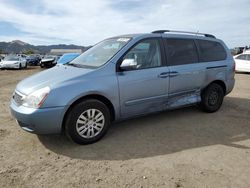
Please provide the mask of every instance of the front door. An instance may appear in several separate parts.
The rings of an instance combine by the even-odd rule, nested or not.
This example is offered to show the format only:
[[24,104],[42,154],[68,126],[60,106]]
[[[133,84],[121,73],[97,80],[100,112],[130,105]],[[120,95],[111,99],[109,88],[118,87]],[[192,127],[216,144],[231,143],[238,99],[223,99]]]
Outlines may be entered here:
[[161,43],[161,39],[154,38],[140,41],[129,50],[128,51],[121,61],[131,59],[138,65],[131,70],[125,70],[117,72],[117,77],[119,85],[120,97],[121,114],[122,118],[125,118],[133,116],[140,115],[152,112],[159,111],[163,109],[164,103],[166,104],[168,92],[169,77],[169,69],[165,65],[164,54],[162,54],[163,51]]

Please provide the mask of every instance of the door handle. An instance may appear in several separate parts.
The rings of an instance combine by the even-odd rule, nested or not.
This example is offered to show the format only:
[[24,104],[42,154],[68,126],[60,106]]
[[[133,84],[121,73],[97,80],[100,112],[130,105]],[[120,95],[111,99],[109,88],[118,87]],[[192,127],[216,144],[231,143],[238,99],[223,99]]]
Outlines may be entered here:
[[178,76],[180,74],[176,71],[172,71],[172,73],[171,71],[169,76],[172,77]]
[[157,76],[160,78],[165,78],[169,77],[169,72],[164,72],[160,74]]

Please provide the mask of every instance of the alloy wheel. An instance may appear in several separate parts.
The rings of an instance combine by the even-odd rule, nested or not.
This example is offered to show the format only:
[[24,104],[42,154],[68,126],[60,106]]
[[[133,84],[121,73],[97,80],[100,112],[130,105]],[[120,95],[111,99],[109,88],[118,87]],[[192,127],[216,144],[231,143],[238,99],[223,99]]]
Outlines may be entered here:
[[78,117],[76,124],[76,128],[77,132],[81,137],[89,139],[90,138],[92,138],[98,135],[102,130],[105,124],[105,119],[103,114],[100,110],[96,109],[89,109],[85,111]]

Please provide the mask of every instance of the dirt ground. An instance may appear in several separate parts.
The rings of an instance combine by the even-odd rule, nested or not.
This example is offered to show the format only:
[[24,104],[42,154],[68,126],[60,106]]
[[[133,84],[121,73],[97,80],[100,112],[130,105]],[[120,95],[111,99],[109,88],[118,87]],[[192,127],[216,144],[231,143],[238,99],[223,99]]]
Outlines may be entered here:
[[212,187],[221,188],[225,187],[240,188],[250,188],[250,182],[250,74],[236,74],[236,85],[232,93],[225,98],[223,106],[219,112],[211,114],[204,113],[193,107],[152,115],[115,124],[110,129],[107,135],[98,143],[86,146],[77,145],[69,141],[63,136],[39,136],[25,132],[19,127],[9,113],[9,101],[16,84],[22,79],[39,71],[40,68],[31,67],[26,70],[8,70],[0,71],[0,187],[119,187],[195,187],[199,188],[206,187]]

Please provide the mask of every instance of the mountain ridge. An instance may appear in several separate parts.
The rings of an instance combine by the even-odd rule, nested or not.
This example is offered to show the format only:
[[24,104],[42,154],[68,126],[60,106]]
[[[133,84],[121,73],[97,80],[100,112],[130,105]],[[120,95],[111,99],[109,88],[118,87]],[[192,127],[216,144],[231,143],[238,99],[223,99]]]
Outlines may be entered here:
[[90,47],[88,46],[81,46],[72,44],[68,45],[64,44],[50,45],[34,45],[24,42],[20,40],[14,40],[10,42],[0,42],[0,53],[5,53],[9,54],[13,53],[15,54],[20,53],[24,53],[28,51],[31,51],[35,53],[42,54],[46,54],[50,53],[51,49],[80,49],[83,51],[84,51]]

